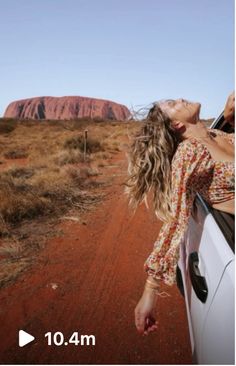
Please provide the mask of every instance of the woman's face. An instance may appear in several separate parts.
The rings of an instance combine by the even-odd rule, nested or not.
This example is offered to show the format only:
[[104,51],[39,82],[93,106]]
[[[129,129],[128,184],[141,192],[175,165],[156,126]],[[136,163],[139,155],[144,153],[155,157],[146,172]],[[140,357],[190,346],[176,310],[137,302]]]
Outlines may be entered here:
[[195,103],[188,101],[184,99],[177,99],[175,100],[166,100],[162,102],[158,103],[160,107],[169,117],[173,122],[192,123],[196,123],[196,122],[199,118],[199,116],[201,105],[200,103]]

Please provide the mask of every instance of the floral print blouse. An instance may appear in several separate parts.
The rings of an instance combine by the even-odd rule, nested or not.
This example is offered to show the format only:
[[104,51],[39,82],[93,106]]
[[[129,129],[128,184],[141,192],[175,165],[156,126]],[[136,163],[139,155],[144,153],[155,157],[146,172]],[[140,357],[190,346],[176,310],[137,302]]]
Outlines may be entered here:
[[[164,223],[162,227],[152,252],[144,263],[144,269],[147,274],[157,279],[162,280],[169,285],[176,283],[176,268],[179,256],[179,248],[187,227],[187,223],[190,216],[192,207],[196,192],[199,192],[204,199],[211,205],[215,203],[223,202],[234,198],[234,162],[224,161],[215,161],[207,148],[199,139],[191,138],[180,143],[174,156],[172,162],[172,201],[171,205],[172,209],[172,217],[171,221]],[[216,135],[222,135],[230,142],[234,145],[234,134],[228,134],[218,130],[211,129]]]

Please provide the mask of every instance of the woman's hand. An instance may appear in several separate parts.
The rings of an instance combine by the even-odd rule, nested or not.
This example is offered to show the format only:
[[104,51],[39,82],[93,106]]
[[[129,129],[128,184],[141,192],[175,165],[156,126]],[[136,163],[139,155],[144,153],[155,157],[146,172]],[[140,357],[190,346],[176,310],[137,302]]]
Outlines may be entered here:
[[140,334],[146,335],[151,332],[155,331],[157,328],[157,322],[154,317],[153,314],[156,305],[157,299],[157,294],[156,290],[150,289],[145,287],[143,294],[137,305],[135,309],[135,323],[137,330]]

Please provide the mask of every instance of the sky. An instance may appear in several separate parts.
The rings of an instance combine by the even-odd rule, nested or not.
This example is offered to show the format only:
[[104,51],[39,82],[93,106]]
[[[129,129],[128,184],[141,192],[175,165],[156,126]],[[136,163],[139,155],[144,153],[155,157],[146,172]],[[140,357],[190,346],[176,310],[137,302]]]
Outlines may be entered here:
[[76,95],[107,99],[123,104],[136,111],[140,108],[149,106],[152,102],[166,98],[170,99],[183,98],[202,103],[201,118],[216,117],[223,109],[228,95],[234,90],[234,0],[0,0],[0,116],[2,116],[8,104],[15,100],[38,96],[63,96]]

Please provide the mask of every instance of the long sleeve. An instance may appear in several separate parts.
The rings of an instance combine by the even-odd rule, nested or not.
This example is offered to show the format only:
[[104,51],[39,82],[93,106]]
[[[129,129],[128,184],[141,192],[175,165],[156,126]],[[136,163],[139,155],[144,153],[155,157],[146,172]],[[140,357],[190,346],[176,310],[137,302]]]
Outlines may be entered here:
[[169,222],[163,224],[152,252],[145,262],[144,267],[145,271],[150,275],[158,279],[163,280],[166,284],[171,285],[176,282],[176,268],[179,256],[179,247],[184,235],[191,212],[192,207],[196,192],[209,182],[211,178],[212,169],[209,155],[202,145],[198,145],[193,141],[184,141],[179,146],[172,161],[172,198],[171,202],[172,218]]

